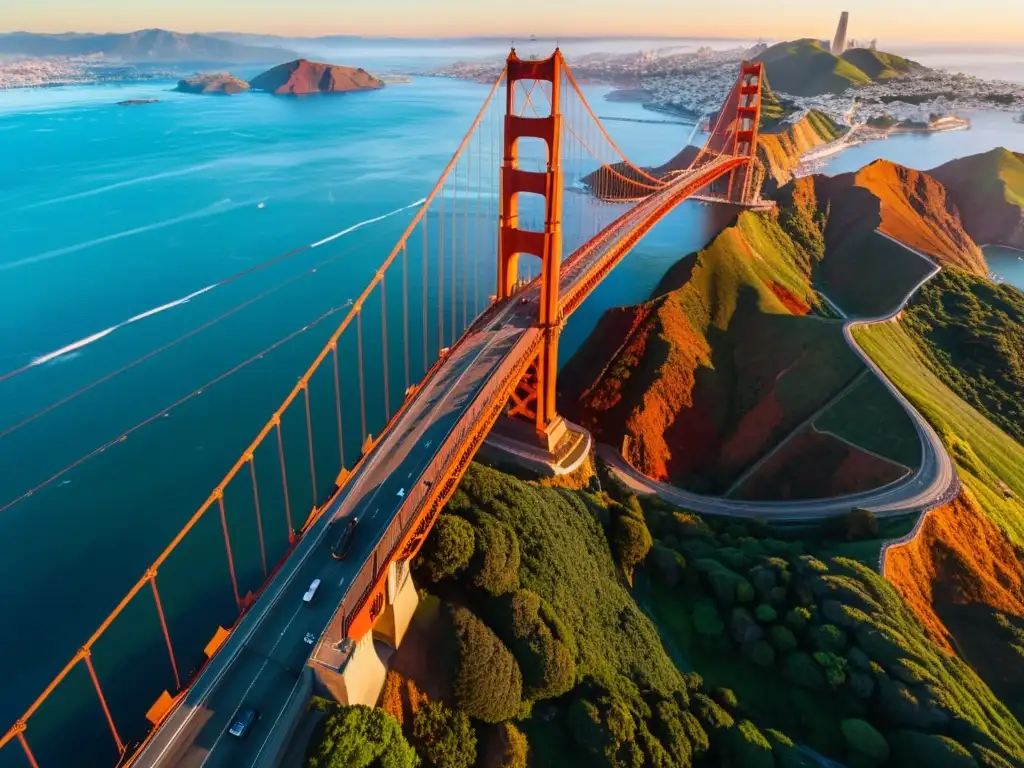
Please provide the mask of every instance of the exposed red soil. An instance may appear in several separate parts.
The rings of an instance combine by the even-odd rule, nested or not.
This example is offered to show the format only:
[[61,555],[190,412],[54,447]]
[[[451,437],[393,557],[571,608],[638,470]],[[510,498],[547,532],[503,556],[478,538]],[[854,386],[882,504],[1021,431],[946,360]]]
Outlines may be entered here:
[[812,428],[805,428],[786,443],[737,490],[735,497],[740,499],[789,500],[836,496],[862,491],[866,488],[878,487],[894,481],[905,475],[906,469],[894,463],[865,452],[830,434],[818,432]]
[[810,306],[793,293],[783,285],[775,281],[771,281],[769,287],[774,294],[791,313],[795,315],[807,315],[810,311]]
[[[840,209],[844,218],[856,222],[864,215],[867,220],[878,219],[877,228],[886,234],[933,258],[943,265],[954,266],[982,275],[987,274],[984,258],[979,247],[966,232],[955,204],[948,196],[944,186],[928,174],[880,160],[855,173],[837,177],[828,186],[833,210]],[[841,191],[851,186],[869,191],[870,195],[855,197]]]
[[953,503],[933,511],[924,522],[917,538],[905,545],[891,548],[886,556],[885,575],[912,608],[932,639],[951,653],[955,651],[970,664],[1019,719],[1024,717],[1024,665],[1013,646],[1014,638],[997,617],[1024,630],[1024,551],[1015,548],[1003,533],[985,514],[967,488]]
[[773,389],[742,417],[738,426],[721,450],[720,459],[721,463],[727,470],[737,471],[757,460],[760,456],[773,431],[782,423],[784,414]]
[[970,493],[966,491],[953,502],[930,513],[916,538],[905,545],[891,548],[887,553],[885,576],[913,608],[933,639],[950,650],[950,631],[938,614],[951,605],[983,605],[1011,615],[1024,617],[1024,560],[999,528],[986,516]]
[[360,68],[337,66],[300,59],[279,65],[256,77],[250,83],[252,89],[283,95],[306,95],[322,93],[337,93],[379,89],[383,87],[384,83]]

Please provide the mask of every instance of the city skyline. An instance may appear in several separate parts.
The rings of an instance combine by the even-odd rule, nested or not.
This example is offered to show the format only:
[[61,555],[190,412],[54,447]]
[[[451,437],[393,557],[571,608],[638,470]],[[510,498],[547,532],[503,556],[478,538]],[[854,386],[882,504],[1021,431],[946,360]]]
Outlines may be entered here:
[[154,0],[143,6],[126,0],[94,0],[86,6],[74,0],[41,0],[7,9],[0,21],[0,32],[125,32],[154,27],[183,32],[241,32],[298,37],[340,34],[405,37],[521,36],[529,35],[690,37],[795,39],[805,37],[828,38],[841,11],[850,10],[850,35],[857,38],[883,38],[898,42],[1024,43],[1024,3],[1012,7],[1000,0],[979,0],[969,6],[948,0],[907,0],[896,15],[885,0],[865,0],[853,6],[845,0],[792,0],[781,14],[777,8],[752,6],[744,10],[741,21],[711,5],[683,10],[669,0],[634,0],[624,15],[621,4],[606,0],[561,0],[555,5],[542,0],[519,0],[515,15],[495,13],[496,7],[471,0],[431,0],[429,12],[417,0],[381,0],[371,6],[341,9],[329,0],[305,0],[300,21],[274,0],[224,0],[214,8],[200,0]]

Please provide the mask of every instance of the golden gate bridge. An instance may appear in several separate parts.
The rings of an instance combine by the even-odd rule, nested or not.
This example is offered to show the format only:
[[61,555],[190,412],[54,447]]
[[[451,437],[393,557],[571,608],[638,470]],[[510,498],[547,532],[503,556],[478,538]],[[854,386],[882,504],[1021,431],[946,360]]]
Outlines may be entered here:
[[[336,666],[376,632],[431,527],[488,432],[500,417],[526,421],[542,444],[553,450],[566,433],[556,405],[558,338],[566,319],[639,241],[676,206],[703,190],[740,206],[759,202],[756,152],[763,76],[761,64],[743,63],[706,142],[687,168],[659,174],[629,162],[595,116],[559,50],[546,60],[520,60],[513,51],[456,152],[404,232],[308,369],[214,490],[107,617],[0,740],[0,757],[12,765],[12,750],[31,768],[76,764],[82,735],[72,730],[90,705],[102,715],[110,764],[129,764],[175,712],[190,690],[301,547],[303,561],[317,543],[306,535],[353,499],[389,498],[367,513],[377,529],[310,655],[311,663]],[[165,610],[160,572],[189,566],[181,543],[215,530],[224,543],[224,583],[234,610],[227,621],[212,619],[202,638],[182,627],[188,612]],[[140,684],[137,659],[121,662],[125,649],[103,643],[110,629],[145,600],[152,615],[151,637],[143,644],[163,658],[145,662],[166,669],[166,683]],[[254,528],[259,567],[240,574],[231,533],[243,524]],[[275,566],[267,552],[284,547],[285,555]],[[537,259],[528,272],[520,257]]]

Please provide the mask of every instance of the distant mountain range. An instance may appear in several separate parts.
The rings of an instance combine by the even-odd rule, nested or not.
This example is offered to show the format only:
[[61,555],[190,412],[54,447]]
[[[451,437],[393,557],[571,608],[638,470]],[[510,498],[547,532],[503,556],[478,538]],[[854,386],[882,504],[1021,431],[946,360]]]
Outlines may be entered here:
[[204,34],[187,34],[158,29],[150,29],[127,33],[90,34],[85,33],[43,34],[20,32],[0,34],[0,55],[15,55],[32,57],[101,55],[105,57],[130,62],[213,62],[236,63],[273,63],[296,58],[296,54],[282,47],[254,45]]
[[851,49],[838,56],[834,55],[818,40],[802,39],[773,45],[757,58],[767,66],[768,80],[774,90],[797,96],[813,96],[828,93],[841,93],[849,88],[866,86],[875,82],[898,78],[925,68],[918,63],[893,54],[860,48]]

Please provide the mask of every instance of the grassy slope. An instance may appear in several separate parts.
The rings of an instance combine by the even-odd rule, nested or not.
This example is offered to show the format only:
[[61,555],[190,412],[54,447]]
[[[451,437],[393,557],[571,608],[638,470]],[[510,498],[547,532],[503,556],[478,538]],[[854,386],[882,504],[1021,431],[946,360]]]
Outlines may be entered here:
[[862,48],[855,48],[846,51],[839,57],[856,67],[873,80],[885,80],[901,77],[909,73],[918,65],[914,62],[894,54]]
[[848,88],[867,85],[872,82],[870,77],[851,63],[833,55],[823,47],[819,41],[804,39],[778,44],[769,48],[759,59],[767,65],[768,79],[774,89],[798,96],[809,96],[827,93],[841,93]]
[[909,417],[877,378],[872,375],[863,377],[853,389],[819,417],[813,424],[816,429],[836,434],[855,444],[905,466],[913,468],[921,463],[921,445]]
[[908,331],[895,322],[855,329],[855,339],[925,417],[930,421],[955,459],[963,482],[974,494],[984,511],[1006,531],[1014,545],[1024,546],[1024,448],[960,398],[932,372],[925,354]]
[[906,326],[923,344],[934,372],[962,398],[1017,440],[1024,445],[1024,292],[1009,284],[998,285],[964,272],[948,268],[926,284],[910,304],[906,313]]
[[[566,393],[566,412],[596,431],[600,440],[618,445],[624,434],[630,436],[629,458],[647,474],[692,486],[701,480],[717,491],[824,403],[862,368],[842,340],[840,323],[803,314],[820,303],[808,280],[811,258],[771,218],[746,212],[703,251],[671,268],[656,292],[658,297],[637,308],[610,313],[568,366],[564,382],[575,382],[578,390]],[[609,346],[616,349],[609,362]]]

